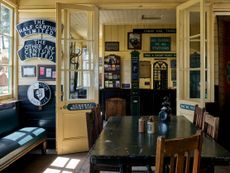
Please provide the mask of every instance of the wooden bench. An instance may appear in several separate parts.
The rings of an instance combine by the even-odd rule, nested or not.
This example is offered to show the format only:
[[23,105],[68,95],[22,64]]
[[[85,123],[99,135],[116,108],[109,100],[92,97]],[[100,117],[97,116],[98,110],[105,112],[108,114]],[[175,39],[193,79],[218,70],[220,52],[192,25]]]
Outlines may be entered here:
[[33,149],[39,145],[43,146],[42,147],[42,153],[46,153],[46,130],[42,128],[38,127],[25,127],[21,126],[19,114],[17,108],[16,103],[9,103],[11,104],[0,105],[0,171],[1,171],[7,167],[15,161],[26,154]]

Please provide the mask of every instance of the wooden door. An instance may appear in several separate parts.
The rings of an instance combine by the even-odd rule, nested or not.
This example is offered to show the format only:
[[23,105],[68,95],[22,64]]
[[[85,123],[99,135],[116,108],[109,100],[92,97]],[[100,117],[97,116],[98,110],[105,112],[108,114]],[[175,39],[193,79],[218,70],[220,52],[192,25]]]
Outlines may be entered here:
[[86,151],[88,150],[88,140],[87,135],[86,112],[88,111],[98,103],[98,9],[94,6],[86,6],[80,5],[56,3],[56,10],[57,32],[57,39],[56,43],[57,49],[57,63],[56,68],[57,68],[56,112],[56,133],[57,153],[62,154]]
[[214,91],[213,60],[213,50],[211,41],[212,37],[210,30],[211,30],[211,26],[210,7],[206,5],[205,0],[190,0],[182,4],[177,7],[177,115],[185,115],[188,119],[192,121],[193,119],[194,106],[197,104],[204,107],[206,101],[210,101],[213,100]]

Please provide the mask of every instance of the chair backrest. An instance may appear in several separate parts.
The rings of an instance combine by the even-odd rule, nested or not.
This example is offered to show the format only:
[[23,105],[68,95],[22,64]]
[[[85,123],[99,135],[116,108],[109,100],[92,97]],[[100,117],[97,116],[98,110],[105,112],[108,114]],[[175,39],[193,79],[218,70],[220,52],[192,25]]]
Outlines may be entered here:
[[110,99],[106,99],[106,106],[105,110],[106,118],[109,118],[111,116],[125,116],[126,114],[126,100],[121,98],[108,98]]
[[204,112],[204,117],[202,129],[204,132],[206,134],[210,136],[216,140],[217,140],[218,136],[219,122],[219,117],[215,117],[209,114],[208,112]]
[[197,105],[195,105],[194,115],[193,122],[197,128],[202,129],[203,122],[204,108],[202,108]]
[[93,122],[95,123],[94,125],[95,129],[96,137],[97,138],[101,132],[103,128],[103,121],[100,111],[100,107],[98,103],[96,106],[96,107],[93,108],[92,111],[94,115],[95,119],[94,117],[95,121]]
[[[163,168],[167,163],[169,166],[169,172],[172,173],[189,173],[192,167],[192,173],[198,173],[199,171],[201,152],[202,143],[202,139],[201,130],[198,130],[196,134],[192,136],[185,138],[166,139],[162,136],[158,137],[157,142],[156,154],[155,173],[163,173]],[[170,162],[164,163],[165,159],[163,158],[168,158]],[[193,160],[193,162],[189,161]]]
[[100,107],[98,103],[96,106],[97,107],[92,108],[91,111],[86,113],[87,129],[88,134],[88,138],[89,148],[91,148],[94,144],[96,140],[101,132],[103,128],[103,121],[102,117],[100,113]]

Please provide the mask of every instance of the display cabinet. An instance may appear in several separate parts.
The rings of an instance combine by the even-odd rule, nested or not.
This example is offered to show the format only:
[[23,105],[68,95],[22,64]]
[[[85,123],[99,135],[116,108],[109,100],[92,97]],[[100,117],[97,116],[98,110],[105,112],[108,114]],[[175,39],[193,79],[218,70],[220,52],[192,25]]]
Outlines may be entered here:
[[114,54],[110,54],[104,58],[104,87],[107,88],[120,88],[120,56]]

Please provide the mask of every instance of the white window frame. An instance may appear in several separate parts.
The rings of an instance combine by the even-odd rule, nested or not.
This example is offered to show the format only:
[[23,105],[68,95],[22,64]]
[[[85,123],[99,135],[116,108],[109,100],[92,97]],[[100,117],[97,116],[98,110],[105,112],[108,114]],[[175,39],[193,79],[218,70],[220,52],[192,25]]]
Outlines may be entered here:
[[16,4],[6,0],[0,0],[0,4],[2,4],[8,8],[9,8],[12,10],[11,23],[11,36],[10,34],[11,42],[11,49],[10,53],[11,61],[9,62],[10,72],[9,74],[11,75],[10,78],[11,79],[10,84],[9,86],[11,91],[10,90],[9,94],[4,95],[0,95],[0,102],[4,102],[8,100],[16,100],[18,91],[17,86],[18,81],[17,80],[17,73],[18,69],[17,65],[16,54],[15,49],[16,51],[16,30],[14,29],[16,25],[17,13],[16,14],[17,9]]

